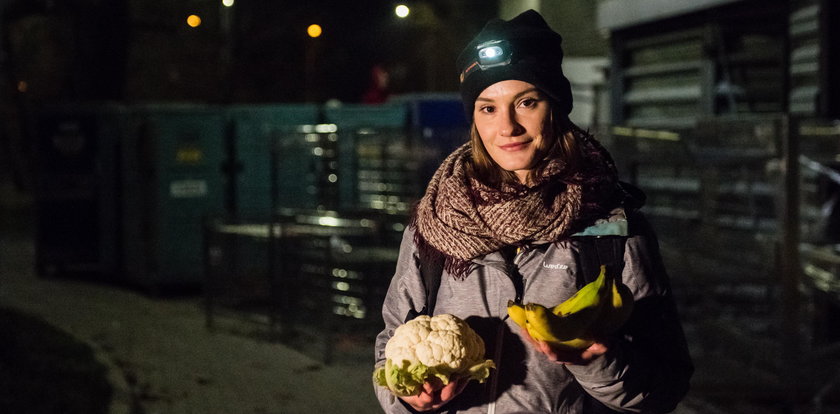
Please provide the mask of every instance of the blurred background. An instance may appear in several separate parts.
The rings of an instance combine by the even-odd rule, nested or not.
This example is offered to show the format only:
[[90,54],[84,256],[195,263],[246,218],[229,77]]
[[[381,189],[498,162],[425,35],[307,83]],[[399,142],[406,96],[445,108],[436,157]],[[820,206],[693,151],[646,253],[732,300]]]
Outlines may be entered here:
[[[204,331],[248,331],[253,341],[283,344],[327,365],[347,363],[346,354],[362,353],[355,361],[366,369],[373,335],[380,329],[380,307],[410,208],[438,163],[466,137],[467,128],[458,94],[454,58],[490,17],[510,18],[532,7],[564,36],[564,69],[574,93],[573,121],[594,133],[614,155],[623,178],[647,192],[645,211],[656,227],[697,369],[684,413],[840,413],[840,65],[840,4],[832,0],[488,0],[345,1],[207,0],[0,0],[0,211],[5,229],[0,306],[50,313],[17,297],[25,274],[38,284],[76,280],[110,289],[128,289],[166,308],[165,301],[189,299]],[[9,260],[10,246],[18,246],[21,259]]]

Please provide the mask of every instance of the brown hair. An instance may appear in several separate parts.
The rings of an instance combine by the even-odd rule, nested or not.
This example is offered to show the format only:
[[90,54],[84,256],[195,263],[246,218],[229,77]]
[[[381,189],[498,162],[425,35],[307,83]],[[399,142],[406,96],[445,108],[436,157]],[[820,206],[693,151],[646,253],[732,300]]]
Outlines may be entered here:
[[[557,110],[558,106],[551,102],[549,119],[543,132],[546,137],[543,141],[542,147],[537,149],[537,156],[539,160],[529,173],[527,179],[527,183],[532,183],[541,175],[549,160],[556,159],[564,159],[566,167],[565,174],[573,174],[580,163],[582,156],[579,143],[581,130],[568,119],[567,115]],[[471,161],[467,164],[470,175],[491,186],[498,186],[504,183],[519,183],[518,179],[514,173],[503,169],[494,161],[485,148],[473,120],[470,132],[470,141],[472,148]]]

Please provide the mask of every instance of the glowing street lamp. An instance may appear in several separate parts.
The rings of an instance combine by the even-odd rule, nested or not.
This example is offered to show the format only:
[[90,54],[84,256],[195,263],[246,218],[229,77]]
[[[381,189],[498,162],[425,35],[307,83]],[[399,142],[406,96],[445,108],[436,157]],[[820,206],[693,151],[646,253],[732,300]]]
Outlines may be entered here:
[[410,11],[409,7],[403,4],[401,4],[395,7],[395,14],[400,18],[405,18],[409,15]]
[[197,15],[192,15],[188,16],[186,21],[189,26],[194,28],[199,26],[201,23],[201,18]]
[[235,1],[236,0],[222,0],[222,2],[223,6],[227,7],[231,7],[234,5]]
[[307,33],[311,38],[315,38],[319,37],[322,33],[322,27],[316,24],[311,24],[307,29]]

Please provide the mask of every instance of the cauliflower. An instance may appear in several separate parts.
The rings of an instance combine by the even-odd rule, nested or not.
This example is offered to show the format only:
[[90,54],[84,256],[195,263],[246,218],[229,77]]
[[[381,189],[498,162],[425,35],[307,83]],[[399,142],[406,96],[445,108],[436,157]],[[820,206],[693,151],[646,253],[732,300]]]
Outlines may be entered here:
[[422,389],[423,383],[429,378],[438,377],[444,385],[449,383],[450,379],[465,376],[483,383],[489,375],[489,369],[495,367],[492,360],[484,359],[484,342],[467,323],[455,316],[448,314],[432,316],[422,315],[396,328],[385,348],[385,365],[376,369],[373,376],[376,384],[387,387],[396,395],[401,396],[418,395]]

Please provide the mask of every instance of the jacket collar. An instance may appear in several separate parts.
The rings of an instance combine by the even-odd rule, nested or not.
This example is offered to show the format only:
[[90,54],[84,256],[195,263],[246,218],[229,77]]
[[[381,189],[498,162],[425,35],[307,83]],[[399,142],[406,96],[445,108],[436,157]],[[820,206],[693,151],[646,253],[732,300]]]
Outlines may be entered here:
[[612,210],[609,217],[597,220],[594,224],[577,233],[573,234],[573,237],[582,236],[628,236],[628,226],[627,217],[624,209],[619,207]]

